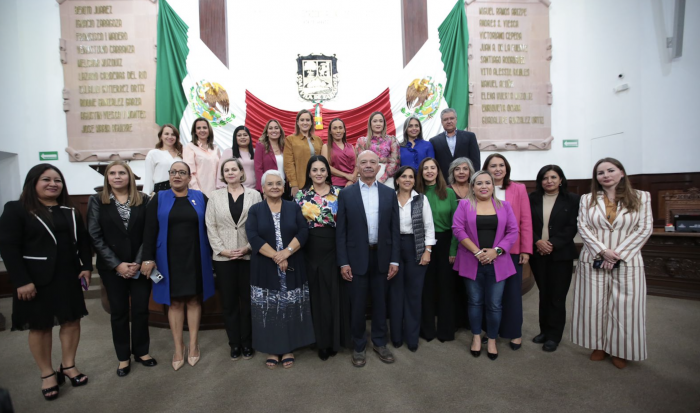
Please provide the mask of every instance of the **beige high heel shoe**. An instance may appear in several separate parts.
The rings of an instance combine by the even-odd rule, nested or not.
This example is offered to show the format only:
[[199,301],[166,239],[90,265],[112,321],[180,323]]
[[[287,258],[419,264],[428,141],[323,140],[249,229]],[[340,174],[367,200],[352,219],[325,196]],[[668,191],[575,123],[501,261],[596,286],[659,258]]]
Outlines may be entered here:
[[[192,366],[194,367],[198,362],[200,360],[201,352],[199,346],[197,345],[196,349],[199,354],[198,356],[190,356],[188,355],[188,363]],[[190,352],[189,354],[191,354],[191,350]]]
[[178,361],[175,360],[175,358],[176,354],[173,355],[172,366],[175,371],[179,370],[183,366],[185,361],[185,357],[186,349],[183,347],[182,359]]

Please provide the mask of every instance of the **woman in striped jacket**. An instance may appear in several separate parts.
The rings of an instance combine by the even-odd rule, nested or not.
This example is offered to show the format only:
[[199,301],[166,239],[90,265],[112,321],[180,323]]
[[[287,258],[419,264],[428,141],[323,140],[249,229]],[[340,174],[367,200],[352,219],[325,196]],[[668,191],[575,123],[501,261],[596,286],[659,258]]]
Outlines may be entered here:
[[632,189],[621,162],[612,158],[605,158],[598,161],[594,167],[590,193],[581,197],[578,221],[578,229],[584,243],[576,270],[572,331],[572,342],[594,350],[589,359],[599,361],[610,355],[615,366],[621,369],[625,367],[627,360],[640,361],[647,358],[645,323],[646,301],[646,282],[641,249],[651,235],[653,220],[649,193]]

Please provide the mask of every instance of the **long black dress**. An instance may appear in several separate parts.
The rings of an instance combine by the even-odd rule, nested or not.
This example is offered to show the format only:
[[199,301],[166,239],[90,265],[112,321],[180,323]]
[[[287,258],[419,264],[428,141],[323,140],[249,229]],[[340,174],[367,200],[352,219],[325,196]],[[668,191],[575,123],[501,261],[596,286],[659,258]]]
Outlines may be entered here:
[[51,212],[53,222],[49,224],[56,239],[57,251],[57,259],[53,277],[50,284],[36,287],[37,291],[36,297],[32,300],[26,301],[19,300],[15,289],[13,300],[12,330],[42,330],[77,320],[88,315],[79,278],[80,268],[76,267],[76,255],[72,223],[68,221],[59,207],[52,207]]

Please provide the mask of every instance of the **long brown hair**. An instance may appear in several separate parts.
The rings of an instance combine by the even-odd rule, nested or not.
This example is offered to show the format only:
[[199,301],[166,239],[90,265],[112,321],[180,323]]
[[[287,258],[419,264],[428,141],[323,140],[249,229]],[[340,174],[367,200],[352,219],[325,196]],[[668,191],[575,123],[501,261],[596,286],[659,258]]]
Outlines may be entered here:
[[441,201],[447,199],[447,185],[441,171],[439,164],[435,159],[430,157],[426,157],[420,164],[418,169],[417,174],[415,181],[415,190],[419,193],[424,194],[426,193],[427,185],[425,182],[423,175],[423,169],[426,162],[432,161],[436,165],[437,171],[437,176],[436,180],[435,191]]
[[106,167],[104,174],[104,185],[100,197],[101,202],[104,204],[111,204],[110,195],[112,191],[109,181],[108,174],[111,169],[116,166],[122,166],[126,171],[129,177],[128,192],[128,197],[130,206],[137,206],[142,204],[143,200],[141,193],[138,191],[134,173],[126,162],[119,160],[111,163]]
[[309,110],[305,109],[303,109],[297,113],[295,123],[295,135],[305,137],[302,133],[299,127],[298,123],[300,118],[303,114],[307,114],[310,116],[311,120],[311,127],[309,130],[309,137],[311,137],[315,136],[314,133],[314,117]]
[[281,123],[275,119],[270,119],[266,124],[264,128],[263,132],[260,138],[259,137],[259,142],[263,143],[265,149],[265,153],[270,153],[270,142],[267,133],[268,128],[271,123],[274,122],[277,124],[280,129],[279,147],[281,152],[284,150],[285,134],[283,129]]
[[385,138],[387,135],[387,124],[386,119],[382,112],[378,111],[374,111],[369,117],[368,121],[367,142],[369,144],[371,140],[371,139],[374,134],[371,127],[371,123],[373,118],[377,114],[381,116],[384,122],[384,127],[381,133],[381,138]]
[[196,132],[196,126],[197,122],[204,121],[206,122],[209,132],[207,140],[207,143],[210,150],[214,150],[214,135],[212,127],[210,123],[207,119],[203,117],[199,117],[194,121],[192,125],[191,136],[191,142],[196,145],[198,145],[198,138]]
[[159,140],[155,147],[157,149],[163,149],[164,145],[162,138],[163,133],[165,128],[168,127],[172,130],[176,138],[174,145],[174,149],[175,147],[178,157],[182,157],[183,148],[182,144],[180,140],[180,136],[179,132],[177,128],[171,124],[164,124],[161,128],[157,135]]
[[335,118],[329,123],[328,130],[328,139],[327,143],[328,153],[328,161],[331,167],[332,165],[333,167],[332,156],[334,139],[331,133],[331,128],[334,122],[338,121],[342,123],[344,130],[342,141],[344,145],[348,145],[346,134],[347,134],[347,130],[345,125],[343,121],[339,118]]
[[33,214],[46,221],[52,222],[52,218],[50,212],[46,207],[39,199],[36,192],[36,186],[42,174],[47,170],[51,169],[57,172],[60,177],[63,184],[62,190],[56,200],[59,205],[72,208],[74,207],[67,190],[67,186],[62,172],[56,167],[47,163],[41,163],[31,168],[27,174],[20,197],[20,202],[29,213]]
[[637,191],[633,189],[632,185],[627,178],[627,174],[623,165],[616,159],[608,157],[598,160],[593,168],[591,186],[591,199],[589,208],[593,208],[597,202],[597,193],[604,190],[597,179],[597,169],[599,165],[606,162],[612,164],[623,172],[623,176],[620,180],[615,189],[615,199],[623,206],[630,211],[634,212],[638,211],[641,203]]

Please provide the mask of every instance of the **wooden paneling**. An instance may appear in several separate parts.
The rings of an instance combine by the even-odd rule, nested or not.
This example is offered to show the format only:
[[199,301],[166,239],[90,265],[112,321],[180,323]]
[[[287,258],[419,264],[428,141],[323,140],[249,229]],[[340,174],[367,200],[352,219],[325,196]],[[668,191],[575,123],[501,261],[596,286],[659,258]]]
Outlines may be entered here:
[[227,68],[229,66],[228,53],[227,23],[226,0],[199,0],[200,34],[200,38]]
[[700,300],[700,234],[686,233],[665,233],[663,229],[657,229],[642,249],[642,253],[644,261],[648,291],[649,294],[662,296]]
[[404,67],[407,65],[428,39],[427,0],[402,0],[402,17],[403,39],[403,47]]

